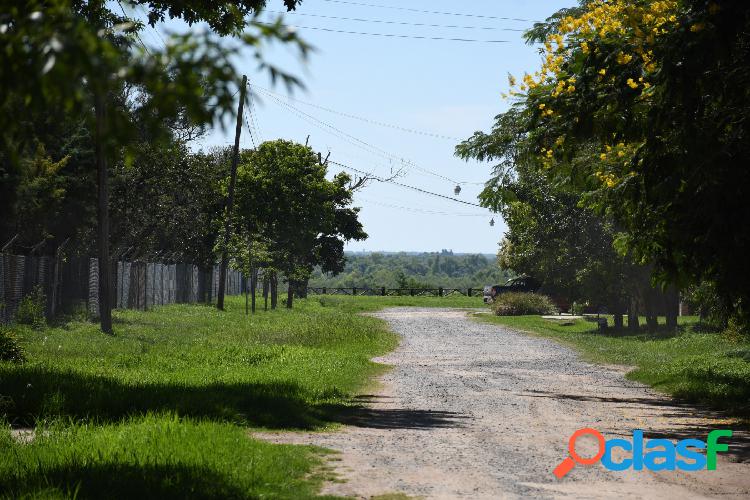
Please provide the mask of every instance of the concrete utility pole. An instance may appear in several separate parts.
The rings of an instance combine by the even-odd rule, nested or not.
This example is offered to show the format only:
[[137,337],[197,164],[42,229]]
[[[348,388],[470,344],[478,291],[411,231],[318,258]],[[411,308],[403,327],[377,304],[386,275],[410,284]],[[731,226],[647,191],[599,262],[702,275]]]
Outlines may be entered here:
[[231,228],[230,220],[233,206],[239,153],[239,148],[247,81],[247,77],[243,75],[240,93],[236,125],[235,138],[228,194],[225,206],[225,221],[222,254],[219,271],[218,297],[217,302],[217,309],[224,310],[224,303],[226,283],[226,275],[228,263],[228,246]]

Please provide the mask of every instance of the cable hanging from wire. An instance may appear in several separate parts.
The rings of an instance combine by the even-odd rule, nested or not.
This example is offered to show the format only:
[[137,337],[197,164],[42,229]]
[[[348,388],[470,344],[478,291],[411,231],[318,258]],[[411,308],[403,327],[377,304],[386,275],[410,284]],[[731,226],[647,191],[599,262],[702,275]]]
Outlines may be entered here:
[[414,186],[402,183],[392,179],[384,179],[380,177],[373,176],[373,175],[359,169],[329,159],[329,163],[364,175],[369,175],[375,180],[381,182],[385,182],[416,191],[424,194],[449,200],[454,202],[476,207],[481,208],[485,208],[478,204],[462,200],[430,191]]
[[478,14],[462,13],[439,11],[433,11],[400,6],[396,6],[364,3],[345,0],[321,0],[325,2],[375,8],[380,8],[428,14],[445,15],[464,17],[478,18],[498,20],[504,20],[535,23],[540,21],[528,19]]

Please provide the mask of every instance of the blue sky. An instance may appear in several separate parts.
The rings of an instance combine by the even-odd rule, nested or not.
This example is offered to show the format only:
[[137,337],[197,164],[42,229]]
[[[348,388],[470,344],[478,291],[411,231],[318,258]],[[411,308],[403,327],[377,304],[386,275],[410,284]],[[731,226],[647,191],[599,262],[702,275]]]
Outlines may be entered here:
[[[264,55],[302,78],[306,90],[294,92],[295,99],[371,120],[460,139],[468,137],[476,130],[489,130],[495,116],[509,106],[499,95],[507,89],[507,73],[522,75],[524,71],[535,71],[541,61],[536,47],[524,45],[520,31],[507,31],[502,28],[525,29],[530,22],[463,16],[431,14],[321,0],[304,0],[297,13],[284,16],[288,24],[298,26],[299,33],[317,49],[303,65],[283,46],[267,47]],[[403,168],[404,175],[397,181],[451,197],[457,180],[465,183],[458,199],[474,203],[491,171],[491,165],[461,161],[453,156],[455,141],[404,132],[341,116],[296,101],[281,100],[352,137],[341,136],[315,121],[310,123],[262,94],[255,99],[256,136],[263,140],[282,138],[303,142],[310,134],[310,144],[325,155],[330,150],[332,160],[382,176]],[[355,195],[356,205],[362,207],[361,219],[370,237],[366,241],[349,243],[347,250],[433,251],[445,248],[460,252],[494,253],[506,227],[499,216],[482,209],[431,196],[386,183],[373,182]],[[488,16],[542,20],[560,8],[575,5],[575,0],[475,0],[468,2],[440,0],[350,0],[356,3]],[[378,37],[311,30],[303,26],[351,31],[434,37],[507,40],[507,43],[482,43]],[[252,83],[286,96],[283,86],[272,87],[267,75],[259,73],[253,60],[238,63]],[[482,27],[487,29],[429,27],[353,21],[310,16],[303,14],[413,23]],[[229,131],[216,130],[201,141],[204,147],[232,142],[233,126]],[[284,11],[282,0],[269,0],[268,11]],[[253,147],[246,128],[242,140],[243,147]],[[146,42],[155,35],[148,30],[143,34]],[[492,228],[488,222],[494,217],[496,224]],[[351,136],[370,145],[365,147]]]

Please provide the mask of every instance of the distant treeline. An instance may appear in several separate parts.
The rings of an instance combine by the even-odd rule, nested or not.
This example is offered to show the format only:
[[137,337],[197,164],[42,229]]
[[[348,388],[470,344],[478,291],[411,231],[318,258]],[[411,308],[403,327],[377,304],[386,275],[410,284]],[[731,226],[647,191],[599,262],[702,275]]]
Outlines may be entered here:
[[310,286],[347,287],[427,288],[447,287],[464,288],[503,283],[512,276],[512,272],[500,270],[495,257],[478,254],[455,254],[451,251],[444,250],[440,252],[427,252],[419,254],[407,253],[377,253],[361,254],[347,253],[344,271],[338,275],[333,277],[323,274],[318,268],[314,271],[309,283]]

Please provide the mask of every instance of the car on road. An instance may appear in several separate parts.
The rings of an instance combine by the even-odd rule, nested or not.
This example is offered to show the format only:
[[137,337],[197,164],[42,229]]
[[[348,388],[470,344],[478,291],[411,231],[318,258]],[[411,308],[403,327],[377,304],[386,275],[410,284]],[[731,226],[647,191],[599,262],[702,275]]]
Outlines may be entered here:
[[484,303],[488,304],[493,302],[498,295],[508,292],[535,292],[540,288],[541,283],[532,277],[527,275],[523,275],[510,279],[503,285],[488,285],[484,287],[483,296]]

